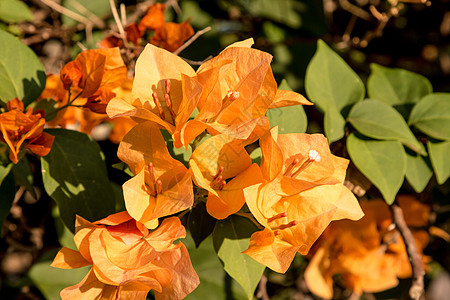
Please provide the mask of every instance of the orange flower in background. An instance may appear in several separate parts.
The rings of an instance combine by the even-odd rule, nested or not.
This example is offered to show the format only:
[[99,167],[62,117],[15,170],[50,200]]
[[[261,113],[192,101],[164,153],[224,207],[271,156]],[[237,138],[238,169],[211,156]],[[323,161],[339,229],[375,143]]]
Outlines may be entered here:
[[10,160],[17,165],[19,158],[19,153],[22,147],[29,150],[34,154],[40,156],[46,156],[50,151],[55,137],[44,132],[43,132],[45,121],[40,112],[33,112],[31,108],[24,114],[24,105],[17,97],[7,103],[8,112],[1,114],[0,115],[1,140],[7,144],[10,150],[9,155]]
[[138,221],[145,224],[148,228],[152,229],[158,226],[158,218],[176,213],[186,209],[192,206],[194,201],[192,181],[191,174],[181,162],[172,158],[167,150],[165,142],[157,125],[151,122],[145,122],[137,125],[125,136],[119,146],[118,153],[118,157],[128,165],[135,176],[123,184],[123,191],[126,208],[130,215]]
[[206,129],[212,134],[225,133],[240,139],[249,139],[246,143],[251,143],[260,137],[268,128],[268,121],[265,115],[268,108],[298,104],[312,104],[302,96],[296,93],[287,91],[277,92],[277,84],[273,76],[270,64],[273,57],[269,54],[249,47],[254,43],[252,39],[235,43],[229,46],[216,57],[202,64],[197,71],[197,79],[204,88],[198,103],[199,114],[192,120],[187,123],[182,133],[182,140],[185,148],[189,142]]
[[182,299],[196,288],[199,283],[199,279],[192,266],[186,247],[180,242],[173,244],[175,240],[185,237],[186,232],[179,219],[175,217],[165,219],[157,229],[149,233],[148,229],[140,223],[135,221],[127,212],[121,212],[109,216],[104,219],[92,223],[77,215],[74,239],[79,252],[65,247],[60,250],[52,263],[53,267],[69,269],[92,265],[91,269],[84,279],[76,285],[63,289],[60,294],[63,300],[74,299],[120,299],[124,300],[145,299],[149,291],[153,289],[156,299]]
[[164,12],[165,10],[165,5],[161,3],[155,3],[149,7],[145,15],[141,20],[138,25],[139,31],[143,32],[146,30],[155,30],[165,24]]
[[[330,299],[333,295],[333,276],[339,273],[342,284],[357,294],[364,292],[379,292],[397,286],[399,278],[406,278],[411,276],[411,268],[403,241],[399,233],[392,224],[390,212],[384,200],[360,202],[365,215],[361,220],[354,222],[344,220],[332,223],[317,243],[312,259],[305,272],[305,279],[311,291],[322,298]],[[397,200],[404,213],[406,223],[410,226],[422,227],[427,225],[430,208],[409,196],[399,196]],[[419,253],[428,244],[428,233],[424,230],[413,231]]]
[[343,184],[348,161],[331,154],[325,137],[321,135],[295,134],[278,135],[278,128],[274,127],[260,139],[260,144],[263,156],[260,173],[262,179],[260,183],[244,189],[245,199],[250,210],[256,219],[265,229],[252,235],[249,247],[244,253],[275,271],[283,273],[287,270],[296,253],[307,254],[311,246],[322,233],[331,221],[346,218],[354,220],[360,219],[363,214],[355,197]]
[[181,23],[176,23],[170,22],[163,25],[155,29],[155,34],[151,37],[150,42],[154,45],[159,46],[171,52],[176,50],[184,44],[184,42],[194,34],[194,31],[192,27],[189,23],[189,20]]
[[127,69],[121,57],[119,48],[107,48],[103,49],[98,49],[86,50],[80,53],[75,59],[64,66],[61,71],[61,80],[65,89],[71,89],[73,98],[78,94],[82,98],[86,98],[86,107],[97,113],[105,113],[106,105],[116,95],[111,90],[120,86],[126,79],[126,75]]
[[183,60],[179,57],[165,50],[152,45],[148,44],[138,59],[136,64],[135,75],[131,96],[125,99],[118,97],[111,100],[108,105],[107,112],[110,118],[129,116],[138,122],[142,122],[148,120],[157,123],[173,135],[175,146],[180,148],[181,144],[179,135],[182,128],[196,107],[202,88],[195,78],[195,71]]
[[242,141],[233,139],[225,135],[218,135],[208,139],[198,146],[193,153],[189,162],[190,168],[193,174],[193,179],[196,185],[208,191],[208,198],[206,204],[207,210],[210,215],[218,219],[223,219],[240,210],[245,203],[243,189],[260,181],[257,172],[254,171],[258,169],[257,164],[251,165],[251,158],[245,150]]

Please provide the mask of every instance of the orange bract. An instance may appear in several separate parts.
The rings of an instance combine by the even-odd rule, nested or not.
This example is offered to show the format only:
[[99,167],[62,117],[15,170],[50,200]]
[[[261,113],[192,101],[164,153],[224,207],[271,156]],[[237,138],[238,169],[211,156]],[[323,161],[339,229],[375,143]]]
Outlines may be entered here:
[[154,36],[151,37],[150,41],[153,45],[160,46],[165,49],[171,52],[176,50],[183,45],[184,42],[194,34],[194,31],[192,27],[189,23],[189,20],[181,23],[174,23],[172,22],[166,23],[162,26],[156,28]]
[[265,228],[262,232],[257,232],[252,235],[249,248],[244,252],[261,263],[278,272],[285,272],[289,266],[296,253],[306,254],[315,241],[325,229],[331,221],[346,218],[354,220],[361,218],[363,214],[355,197],[343,184],[347,164],[346,160],[335,156],[330,153],[326,139],[321,135],[293,134],[278,135],[276,126],[260,139],[260,143],[263,156],[260,173],[262,179],[260,183],[244,189],[245,199],[250,210],[254,216]]
[[192,206],[194,200],[191,174],[181,162],[176,160],[171,157],[166,147],[164,140],[158,127],[153,122],[145,122],[137,125],[125,136],[119,146],[118,157],[128,165],[135,176],[129,180],[123,185],[124,197],[127,210],[133,218],[144,224],[149,228],[155,228],[158,224],[158,218],[179,212]]
[[[391,226],[392,222],[389,210],[384,200],[375,200],[361,203],[365,216],[357,222],[352,222],[345,220],[332,223],[318,242],[314,255],[305,273],[305,279],[312,292],[324,298],[332,298],[333,294],[333,275],[339,274],[343,284],[358,295],[364,292],[379,292],[394,287],[398,284],[397,277],[404,278],[411,276],[411,269],[402,238],[397,230]],[[399,204],[403,208],[406,222],[411,226],[425,226],[428,220],[429,208],[411,197],[407,196],[398,196]],[[416,239],[416,243],[420,252],[428,242],[428,237],[425,231],[415,231],[413,233]]]
[[148,44],[138,59],[136,65],[135,76],[131,96],[127,99],[117,97],[111,100],[107,108],[107,112],[110,118],[122,116],[130,116],[138,122],[149,120],[157,123],[173,135],[175,146],[180,147],[180,141],[179,134],[182,128],[196,107],[202,88],[195,78],[195,71],[184,61],[179,57],[165,50],[152,45]]
[[0,118],[1,140],[7,144],[10,150],[9,157],[12,162],[17,164],[19,159],[18,155],[23,145],[25,149],[29,149],[34,154],[40,156],[46,156],[50,151],[55,137],[42,131],[44,130],[45,120],[39,112],[32,113],[31,107],[25,114],[23,111],[24,107],[22,102],[16,98],[7,103],[8,112],[0,114]]
[[272,58],[270,54],[250,48],[254,40],[250,39],[229,46],[217,56],[201,65],[197,71],[197,79],[203,87],[202,93],[198,103],[199,114],[192,120],[187,123],[182,132],[182,141],[186,148],[188,143],[205,129],[212,134],[225,133],[236,138],[246,140],[246,143],[250,143],[258,139],[268,128],[268,121],[265,115],[268,108],[282,106],[300,104],[311,104],[299,94],[292,92],[278,92],[276,83],[270,65]]
[[[206,205],[209,214],[218,219],[223,219],[240,210],[245,202],[243,190],[246,187],[257,183],[259,179],[255,170],[259,167],[255,164],[251,166],[251,158],[245,150],[242,141],[231,138],[225,135],[216,135],[203,142],[193,153],[189,162],[190,168],[193,174],[193,178],[196,185],[208,191],[208,199]],[[233,179],[226,181],[231,178]]]
[[92,223],[77,215],[75,241],[79,252],[65,247],[61,249],[51,265],[58,268],[69,269],[92,265],[91,270],[79,284],[66,288],[60,292],[63,300],[72,299],[145,299],[148,292],[153,289],[156,299],[181,299],[194,290],[200,282],[191,264],[186,247],[180,242],[173,244],[176,239],[185,237],[186,232],[179,219],[175,217],[165,219],[159,228],[149,233],[143,224],[137,222],[126,212],[121,212]]

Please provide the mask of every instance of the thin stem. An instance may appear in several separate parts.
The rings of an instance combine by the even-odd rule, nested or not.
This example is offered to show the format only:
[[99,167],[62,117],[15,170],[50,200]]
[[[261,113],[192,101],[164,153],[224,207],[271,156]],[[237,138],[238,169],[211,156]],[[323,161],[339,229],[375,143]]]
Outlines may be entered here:
[[409,295],[410,299],[418,300],[424,291],[424,273],[425,275],[424,267],[422,261],[422,257],[419,253],[413,236],[405,221],[403,212],[399,205],[394,202],[390,207],[394,223],[398,229],[402,237],[405,244],[408,257],[411,265],[413,276],[412,280],[412,284],[409,291]]
[[209,26],[201,30],[196,33],[187,41],[181,46],[172,53],[176,55],[177,55],[180,53],[191,44],[199,37],[205,33],[211,30],[211,27]]
[[191,149],[192,147],[192,152],[194,152],[198,145],[201,140],[206,136],[207,132],[205,131],[203,131],[200,135],[195,138],[191,144],[190,142]]

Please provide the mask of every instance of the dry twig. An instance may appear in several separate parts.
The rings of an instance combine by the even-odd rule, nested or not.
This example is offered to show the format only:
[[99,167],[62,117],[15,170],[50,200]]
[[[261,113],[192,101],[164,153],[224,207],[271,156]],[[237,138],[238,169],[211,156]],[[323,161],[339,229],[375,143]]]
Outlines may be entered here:
[[402,237],[405,244],[408,257],[411,265],[413,276],[412,280],[412,284],[409,291],[409,297],[412,299],[418,300],[424,291],[424,273],[425,275],[424,267],[422,261],[422,257],[419,253],[413,236],[405,221],[402,209],[400,207],[398,204],[394,203],[395,204],[390,205],[390,210],[392,214],[393,221],[400,233]]
[[268,279],[266,278],[268,277],[263,274],[258,285],[258,289],[257,292],[256,297],[263,300],[270,300],[269,296],[267,292],[267,287],[266,287]]
[[211,30],[211,27],[209,26],[205,28],[204,29],[197,32],[187,41],[180,47],[173,52],[173,54],[177,55],[180,53],[196,40],[199,37],[205,33]]

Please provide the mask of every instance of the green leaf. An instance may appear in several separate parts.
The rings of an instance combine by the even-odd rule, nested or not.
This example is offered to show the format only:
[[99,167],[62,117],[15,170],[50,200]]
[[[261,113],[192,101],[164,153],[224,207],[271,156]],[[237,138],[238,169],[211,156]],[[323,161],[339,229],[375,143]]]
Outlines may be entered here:
[[228,276],[225,272],[214,250],[212,243],[212,239],[209,236],[197,249],[192,239],[189,236],[182,241],[188,249],[190,258],[193,266],[200,279],[200,285],[191,293],[184,298],[188,300],[210,299],[213,294],[213,299],[222,300],[231,299],[242,300],[247,299],[247,297],[239,284]]
[[401,105],[415,103],[419,101],[424,96],[432,92],[432,86],[428,79],[421,75],[407,70],[396,68],[389,68],[374,64],[370,64],[371,73],[368,79],[367,88],[368,96],[373,99],[376,99],[390,105]]
[[429,136],[437,139],[446,140],[450,140],[450,93],[434,93],[426,96],[415,105],[412,110],[409,119],[409,124],[414,126]]
[[[62,5],[66,8],[80,15],[85,17],[91,21],[94,17],[100,18],[110,13],[111,12],[111,8],[108,0],[98,0],[94,1],[90,0],[63,0]],[[63,24],[67,26],[73,26],[79,23],[79,22],[63,14],[62,19]]]
[[0,193],[1,197],[0,206],[0,236],[3,237],[3,224],[10,211],[13,202],[15,197],[16,189],[14,181],[14,177],[12,173],[10,173],[5,176],[0,184]]
[[28,274],[31,279],[43,294],[47,300],[60,300],[60,291],[65,288],[77,284],[82,280],[89,270],[91,266],[88,266],[76,269],[62,269],[51,267],[51,260],[55,257],[58,250],[56,249],[47,252],[44,257],[48,260],[43,260],[33,265]]
[[351,160],[362,173],[379,189],[385,200],[388,204],[392,204],[395,199],[395,197],[403,182],[406,170],[406,158],[404,149],[400,142],[396,141],[381,141],[371,140],[359,137],[352,133],[347,140],[347,147]]
[[188,227],[190,231],[196,247],[198,248],[202,241],[206,238],[213,232],[216,221],[216,219],[210,216],[207,211],[205,202],[199,202],[191,211],[188,218]]
[[378,100],[366,100],[354,105],[349,114],[347,120],[361,133],[372,138],[386,140],[396,140],[422,155],[426,156],[427,154],[422,144],[417,140],[400,114],[393,108],[385,103]]
[[440,142],[428,141],[427,145],[430,158],[437,180],[438,184],[443,184],[447,180],[450,175],[450,155],[449,157],[450,149],[450,141]]
[[324,130],[330,144],[335,141],[339,140],[344,137],[345,133],[344,126],[345,128],[345,121],[342,115],[337,109],[331,106],[324,112]]
[[432,176],[433,172],[431,168],[422,156],[412,152],[406,151],[406,161],[407,165],[406,172],[406,178],[416,192],[418,193],[422,192],[428,183]]
[[359,101],[363,100],[365,93],[364,85],[359,77],[346,63],[343,59],[321,40],[318,40],[317,50],[306,70],[305,87],[309,100],[315,103],[322,111],[326,111],[328,106],[337,108],[338,111],[342,111],[342,109]]
[[14,175],[16,185],[20,186],[24,186],[28,192],[29,191],[32,195],[32,196],[36,198],[36,196],[35,191],[33,186],[34,184],[34,180],[31,168],[28,160],[26,156],[23,157],[23,158],[19,160],[17,164],[13,165],[12,170],[12,172]]
[[258,163],[256,164],[261,165],[262,153],[262,151],[260,147],[258,147],[251,152],[250,156],[252,160],[252,163]]
[[25,21],[29,21],[33,20],[33,16],[29,8],[23,1],[15,0],[0,0],[0,20],[1,20],[7,23],[17,23]]
[[291,106],[285,107],[268,109],[266,113],[266,117],[268,118],[270,127],[278,125],[280,134],[295,133],[305,133],[307,126],[307,118],[304,110],[301,105]]
[[344,129],[345,123],[340,113],[345,114],[349,107],[353,104],[363,100],[365,93],[364,85],[358,75],[347,65],[345,61],[321,40],[318,40],[317,50],[306,70],[305,83],[305,87],[309,100],[315,103],[320,110],[325,113],[325,133],[330,142],[338,140],[344,136]]
[[13,165],[13,163],[8,163],[6,166],[2,165],[0,165],[0,185],[1,185],[3,181],[10,172],[11,169]]
[[57,113],[59,106],[59,102],[52,99],[42,99],[33,103],[28,107],[33,107],[33,111],[39,110],[43,110],[46,121],[50,121],[54,119],[57,115]]
[[111,185],[107,173],[103,155],[97,143],[91,139],[88,135],[74,131],[62,129],[50,129],[46,131],[55,137],[51,152],[46,156],[41,158],[43,182],[46,191],[57,203],[59,207],[61,217],[66,226],[72,231],[74,230],[75,220],[75,215],[79,215],[91,221],[95,221],[105,217],[115,211],[115,200]]
[[218,256],[224,264],[224,270],[241,285],[250,300],[253,296],[254,291],[264,271],[265,267],[244,254],[242,252],[248,249],[251,234],[257,230],[256,226],[247,218],[232,215],[226,219],[217,222],[213,232],[213,240],[214,248]]
[[37,99],[45,87],[46,79],[45,71],[41,63],[36,55],[33,51],[12,35],[0,29],[0,45],[4,45],[0,49],[0,102],[5,103],[13,98],[17,97],[23,101],[25,106]]

